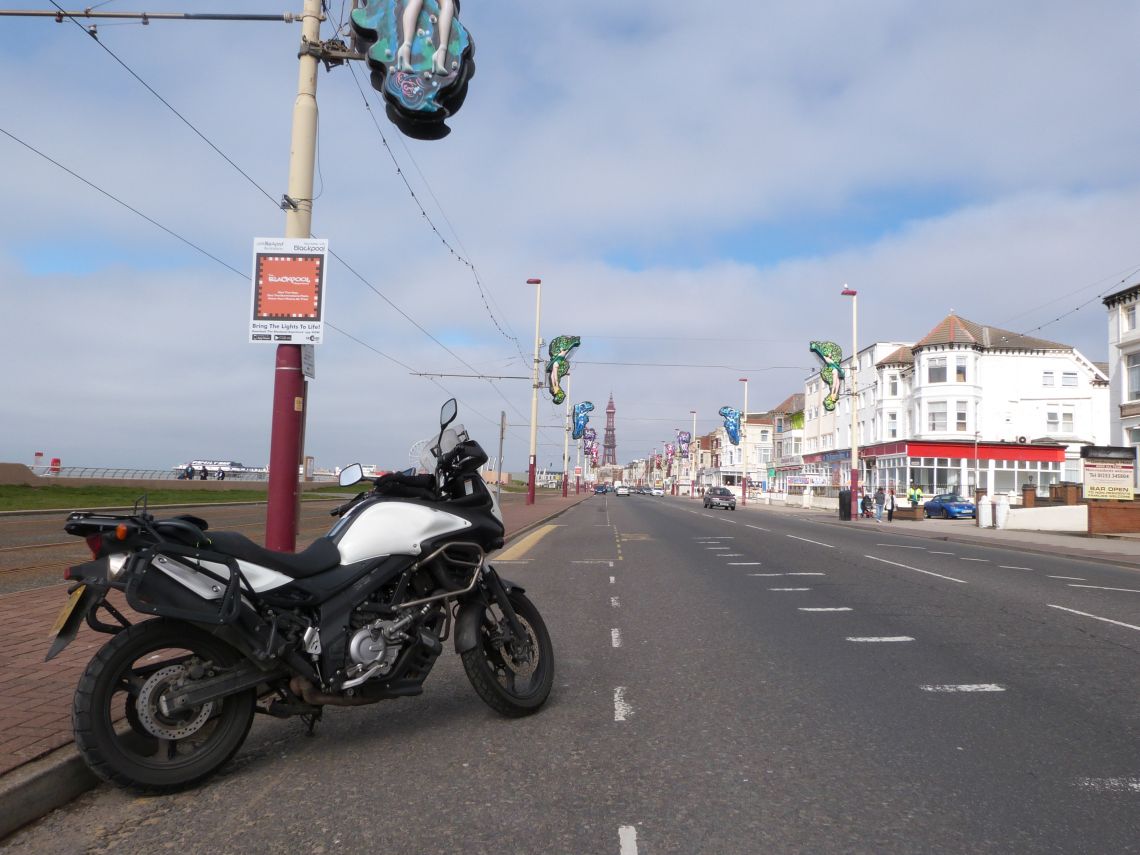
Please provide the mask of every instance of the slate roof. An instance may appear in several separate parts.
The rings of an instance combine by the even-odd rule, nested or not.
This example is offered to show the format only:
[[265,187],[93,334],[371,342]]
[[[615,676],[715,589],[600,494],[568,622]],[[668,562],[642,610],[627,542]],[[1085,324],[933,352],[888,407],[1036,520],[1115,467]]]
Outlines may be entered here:
[[892,365],[914,365],[914,357],[912,349],[906,345],[898,349],[877,363],[876,367]]
[[788,398],[772,410],[772,412],[782,414],[790,414],[804,411],[805,401],[805,397],[803,393],[794,393]]
[[924,338],[914,345],[913,350],[935,345],[956,344],[973,345],[986,350],[1072,350],[1071,346],[1032,337],[969,321],[954,314],[950,314],[931,330]]

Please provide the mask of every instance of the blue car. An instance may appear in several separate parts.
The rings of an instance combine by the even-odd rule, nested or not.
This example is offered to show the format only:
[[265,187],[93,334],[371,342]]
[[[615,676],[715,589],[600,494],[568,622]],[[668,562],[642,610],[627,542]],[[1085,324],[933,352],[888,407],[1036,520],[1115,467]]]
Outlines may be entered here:
[[960,518],[974,518],[976,514],[976,508],[974,502],[952,493],[948,493],[934,496],[926,502],[923,509],[925,518],[938,516],[943,519]]

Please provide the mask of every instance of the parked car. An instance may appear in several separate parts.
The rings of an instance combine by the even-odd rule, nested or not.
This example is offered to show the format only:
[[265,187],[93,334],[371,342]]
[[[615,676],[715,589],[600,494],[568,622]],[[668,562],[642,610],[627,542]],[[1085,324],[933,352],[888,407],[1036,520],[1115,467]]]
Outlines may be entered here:
[[726,507],[734,511],[736,508],[736,499],[734,494],[726,487],[709,487],[704,494],[703,506],[707,509],[714,507]]
[[630,496],[630,489],[624,485],[616,488],[615,492],[616,496]]
[[664,492],[663,488],[657,487],[653,487],[651,490],[651,495],[656,496],[664,496]]
[[967,517],[972,518],[976,516],[976,507],[974,502],[952,493],[935,495],[925,503],[923,510],[924,516],[928,518],[936,516],[946,519]]
[[597,495],[604,495],[607,493],[607,489],[605,485],[599,485],[594,488],[594,493]]

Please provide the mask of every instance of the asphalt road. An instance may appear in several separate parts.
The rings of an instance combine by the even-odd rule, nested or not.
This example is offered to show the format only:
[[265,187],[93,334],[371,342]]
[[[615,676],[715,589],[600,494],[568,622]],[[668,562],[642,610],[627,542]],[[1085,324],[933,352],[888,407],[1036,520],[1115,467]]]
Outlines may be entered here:
[[10,852],[159,851],[573,853],[959,852],[1140,853],[1140,676],[1140,573],[1117,567],[897,536],[885,525],[839,525],[776,511],[706,511],[684,499],[594,496],[533,535],[499,571],[524,585],[551,627],[558,664],[552,699],[540,713],[524,720],[502,720],[478,701],[453,654],[442,657],[422,696],[369,707],[329,710],[314,739],[297,722],[257,721],[245,747],[220,775],[194,792],[147,800],[103,786],[4,842]]

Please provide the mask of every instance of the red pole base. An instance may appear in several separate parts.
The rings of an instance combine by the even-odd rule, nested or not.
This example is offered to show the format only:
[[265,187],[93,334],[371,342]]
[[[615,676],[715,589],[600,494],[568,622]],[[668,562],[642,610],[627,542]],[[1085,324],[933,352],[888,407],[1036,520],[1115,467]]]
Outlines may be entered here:
[[265,545],[268,549],[291,552],[295,550],[299,491],[299,475],[304,417],[304,381],[301,362],[301,348],[297,345],[279,345],[277,351],[273,401]]

